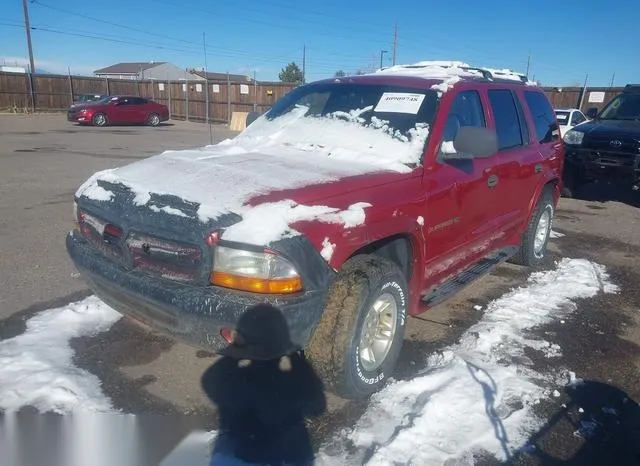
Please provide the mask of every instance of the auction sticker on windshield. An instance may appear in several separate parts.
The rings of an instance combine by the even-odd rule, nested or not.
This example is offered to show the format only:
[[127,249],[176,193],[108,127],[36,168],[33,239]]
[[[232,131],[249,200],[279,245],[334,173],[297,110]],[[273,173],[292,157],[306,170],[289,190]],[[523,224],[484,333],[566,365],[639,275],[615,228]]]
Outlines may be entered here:
[[413,93],[383,93],[373,112],[398,113],[417,114],[425,97],[425,94]]

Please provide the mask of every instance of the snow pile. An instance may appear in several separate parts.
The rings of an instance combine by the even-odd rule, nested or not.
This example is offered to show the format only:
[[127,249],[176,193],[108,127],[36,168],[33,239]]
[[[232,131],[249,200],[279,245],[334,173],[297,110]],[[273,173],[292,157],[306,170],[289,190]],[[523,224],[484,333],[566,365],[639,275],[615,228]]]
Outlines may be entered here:
[[323,258],[329,263],[334,253],[336,248],[336,244],[330,242],[328,237],[325,237],[322,244],[322,249],[320,253]]
[[243,220],[229,227],[223,234],[223,239],[231,241],[238,241],[258,245],[266,245],[287,236],[291,236],[299,234],[289,226],[297,222],[314,220],[328,223],[335,223],[342,224],[346,228],[352,228],[364,223],[366,216],[364,208],[372,206],[370,204],[361,202],[350,205],[345,211],[326,206],[312,206],[300,205],[291,200],[286,200],[281,202],[261,204],[255,207],[241,209]]
[[490,303],[483,318],[466,332],[459,342],[428,358],[428,370],[411,380],[392,383],[373,397],[369,408],[353,429],[344,432],[321,450],[318,464],[367,464],[376,465],[399,464],[472,464],[474,452],[483,449],[504,460],[526,441],[527,435],[539,426],[541,421],[533,417],[533,407],[540,399],[551,396],[549,386],[558,383],[557,377],[546,376],[535,371],[525,353],[526,349],[552,348],[547,357],[559,355],[559,349],[530,334],[529,330],[567,315],[576,309],[574,299],[591,297],[601,292],[617,292],[617,287],[610,282],[604,267],[582,259],[562,259],[555,270],[532,274],[526,286],[517,289]]
[[25,406],[32,406],[43,412],[51,411],[62,413],[86,410],[98,412],[107,412],[112,409],[110,401],[102,393],[99,378],[72,365],[73,352],[68,342],[72,338],[91,335],[106,330],[120,318],[119,314],[95,297],[90,297],[85,300],[62,307],[41,312],[27,321],[26,330],[23,334],[0,342],[0,408],[9,411],[17,410]]

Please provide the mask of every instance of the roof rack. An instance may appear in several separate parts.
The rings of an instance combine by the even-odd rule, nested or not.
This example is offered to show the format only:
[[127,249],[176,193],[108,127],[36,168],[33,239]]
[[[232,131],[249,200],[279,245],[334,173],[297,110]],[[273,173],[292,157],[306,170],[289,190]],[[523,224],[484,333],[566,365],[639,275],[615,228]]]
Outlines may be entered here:
[[640,84],[627,84],[624,88],[624,92],[640,92]]
[[378,71],[383,71],[393,69],[399,70],[404,69],[427,69],[431,68],[452,69],[459,69],[467,72],[471,75],[476,75],[488,80],[503,80],[511,82],[531,83],[525,74],[513,71],[509,69],[494,69],[483,67],[474,67],[462,62],[454,61],[424,61],[409,65],[396,65],[392,67],[384,67]]

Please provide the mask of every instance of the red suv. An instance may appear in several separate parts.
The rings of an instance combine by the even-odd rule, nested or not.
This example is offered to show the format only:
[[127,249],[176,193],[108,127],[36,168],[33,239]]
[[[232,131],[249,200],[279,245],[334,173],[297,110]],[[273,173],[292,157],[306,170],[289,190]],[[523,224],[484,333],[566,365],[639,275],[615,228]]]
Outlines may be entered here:
[[539,264],[544,258],[555,208],[562,188],[563,149],[553,109],[542,90],[518,74],[468,66],[459,62],[424,62],[409,66],[397,66],[369,75],[324,80],[296,88],[234,139],[198,150],[174,151],[94,175],[76,192],[76,229],[67,236],[68,253],[94,292],[117,310],[190,343],[232,357],[267,360],[303,350],[329,386],[345,397],[366,396],[379,388],[393,372],[403,339],[407,317],[423,313],[507,259],[525,265]]
[[74,105],[67,110],[67,120],[82,124],[90,124],[96,126],[104,126],[112,124],[146,124],[152,126],[156,126],[169,119],[169,112],[167,106],[142,97],[128,96],[108,96],[94,103]]

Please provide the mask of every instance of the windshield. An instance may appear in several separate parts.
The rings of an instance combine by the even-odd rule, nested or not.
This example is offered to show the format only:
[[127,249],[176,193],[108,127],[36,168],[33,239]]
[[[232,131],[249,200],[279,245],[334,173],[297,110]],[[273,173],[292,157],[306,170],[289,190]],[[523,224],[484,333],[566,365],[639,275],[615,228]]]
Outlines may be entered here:
[[615,97],[599,115],[599,119],[624,120],[640,120],[640,93],[636,94],[624,93]]
[[333,82],[307,85],[295,89],[276,103],[268,112],[253,123],[237,138],[240,144],[261,143],[261,147],[279,145],[309,152],[320,151],[333,158],[348,158],[354,161],[376,158],[410,165],[419,163],[436,109],[438,98],[436,91],[396,86]]
[[570,114],[569,112],[563,111],[557,111],[555,112],[558,123],[558,124],[562,126],[567,124]]

